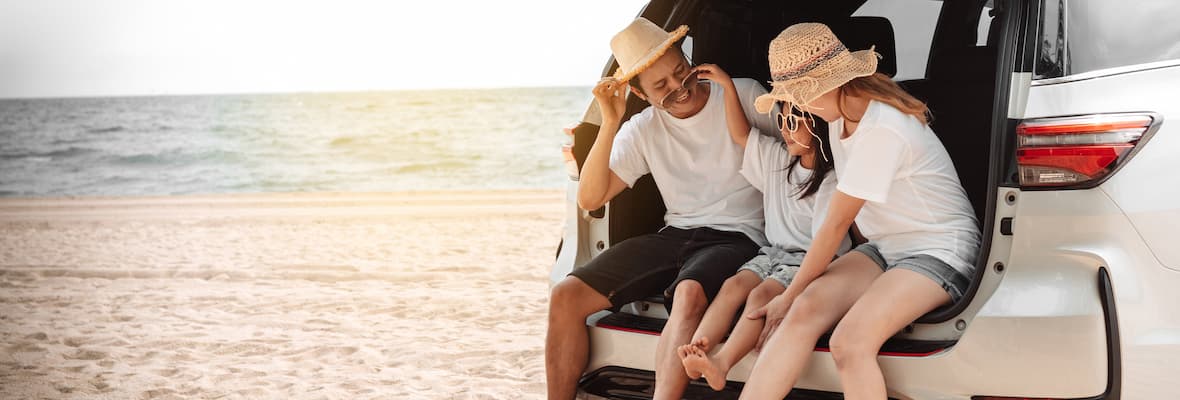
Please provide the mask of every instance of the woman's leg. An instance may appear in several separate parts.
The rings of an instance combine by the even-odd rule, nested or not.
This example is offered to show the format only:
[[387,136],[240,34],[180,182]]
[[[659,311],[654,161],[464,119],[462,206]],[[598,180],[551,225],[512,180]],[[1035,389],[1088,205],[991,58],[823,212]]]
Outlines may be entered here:
[[[717,346],[718,350],[713,356],[707,355],[708,337],[702,337],[700,346],[689,349],[688,354],[684,359],[685,368],[691,376],[704,376],[711,387],[715,390],[722,390],[726,383],[728,371],[754,348],[764,323],[764,319],[752,319],[739,317],[738,321],[727,341]],[[751,291],[746,301],[745,310],[752,311],[764,306],[785,290],[781,283],[772,279],[766,279]]]
[[869,399],[885,399],[887,394],[883,376],[877,361],[877,354],[885,341],[924,314],[950,301],[950,296],[939,284],[919,273],[910,270],[895,268],[885,273],[873,283],[840,321],[831,338],[831,351],[840,375],[845,398],[850,400]]
[[741,399],[783,399],[793,387],[811,355],[818,338],[833,326],[882,273],[881,267],[862,253],[854,251],[842,256],[831,264],[826,272],[811,283],[793,303],[780,327],[767,341],[757,359],[750,376],[741,394]]

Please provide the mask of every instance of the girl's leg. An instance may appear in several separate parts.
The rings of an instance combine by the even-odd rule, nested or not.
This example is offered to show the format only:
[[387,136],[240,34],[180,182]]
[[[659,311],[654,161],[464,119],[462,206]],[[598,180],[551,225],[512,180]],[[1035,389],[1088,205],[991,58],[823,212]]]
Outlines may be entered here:
[[[739,317],[738,322],[726,342],[717,346],[718,350],[713,356],[709,356],[703,347],[707,347],[708,343],[704,343],[696,348],[690,349],[688,356],[684,358],[686,371],[697,376],[703,375],[714,390],[720,390],[724,388],[729,370],[753,349],[764,325],[764,319],[751,319]],[[772,279],[766,279],[751,291],[746,302],[745,310],[752,311],[764,306],[785,290],[781,283]],[[706,337],[701,341],[708,341]]]
[[826,272],[810,284],[795,300],[779,328],[765,343],[741,394],[740,399],[782,399],[791,390],[813,352],[815,344],[822,335],[835,324],[882,273],[881,268],[863,253],[853,251],[843,256],[831,264]]
[[845,398],[850,400],[869,399],[885,399],[887,394],[883,376],[877,361],[877,354],[885,341],[924,314],[950,301],[950,295],[938,284],[917,272],[895,268],[883,274],[851,308],[837,326],[831,339],[831,351],[840,375]]
[[[762,281],[755,272],[743,269],[723,283],[722,287],[705,313],[700,324],[694,334],[690,343],[679,347],[677,351],[682,363],[693,347],[701,347],[705,351],[709,351],[712,345],[719,342],[721,338],[731,327],[737,310],[747,298],[752,289]],[[686,368],[686,372],[690,378],[696,379],[701,376],[700,372],[695,372]]]

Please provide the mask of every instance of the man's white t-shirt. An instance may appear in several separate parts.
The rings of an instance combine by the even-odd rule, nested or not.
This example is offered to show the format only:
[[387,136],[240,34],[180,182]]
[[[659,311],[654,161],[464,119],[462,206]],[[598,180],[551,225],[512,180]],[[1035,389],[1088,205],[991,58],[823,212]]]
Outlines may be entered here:
[[[682,119],[674,117],[665,111],[650,107],[635,115],[621,126],[614,140],[610,158],[610,169],[630,187],[643,175],[652,173],[666,206],[665,224],[685,229],[707,227],[719,230],[743,233],[760,246],[766,245],[763,229],[763,211],[761,193],[740,175],[743,149],[731,139],[725,119],[724,90],[720,84],[709,82],[710,93],[704,108],[694,116]],[[748,122],[760,129],[773,129],[771,119],[754,111],[754,98],[767,92],[753,79],[735,78],[734,82]]]
[[929,126],[887,104],[871,101],[859,125],[850,137],[841,139],[845,131],[843,118],[830,124],[830,135],[838,180],[837,191],[866,201],[855,220],[862,234],[879,249],[887,262],[892,265],[901,259],[919,254],[927,254],[945,262],[967,276],[971,276],[980,243],[980,234],[972,207],[966,196],[949,155]]
[[[782,141],[762,134],[753,129],[746,144],[743,164],[741,172],[753,186],[762,191],[765,217],[765,232],[769,245],[759,252],[772,256],[773,264],[798,266],[802,264],[804,254],[808,250],[826,215],[827,206],[836,186],[835,172],[829,172],[815,193],[805,198],[799,198],[799,185],[808,180],[814,171],[797,164],[790,170],[786,169],[792,158]],[[849,251],[850,239],[846,236],[837,250],[837,256]]]

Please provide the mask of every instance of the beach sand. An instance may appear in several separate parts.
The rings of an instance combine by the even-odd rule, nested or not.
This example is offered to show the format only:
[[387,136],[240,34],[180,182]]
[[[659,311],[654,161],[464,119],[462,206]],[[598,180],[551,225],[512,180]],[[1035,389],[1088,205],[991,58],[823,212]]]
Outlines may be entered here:
[[543,344],[548,287],[547,278],[561,234],[562,191],[423,192],[387,194],[276,194],[134,198],[0,199],[0,398],[43,398],[309,398],[500,399],[541,398],[544,394]]

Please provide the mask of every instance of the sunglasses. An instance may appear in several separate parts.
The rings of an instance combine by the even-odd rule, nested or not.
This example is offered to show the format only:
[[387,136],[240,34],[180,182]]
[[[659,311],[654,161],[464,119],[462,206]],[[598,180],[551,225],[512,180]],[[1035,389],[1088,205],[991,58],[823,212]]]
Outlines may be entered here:
[[801,122],[807,124],[809,128],[814,128],[815,124],[814,120],[808,116],[804,116],[802,111],[793,105],[790,106],[790,110],[784,113],[784,104],[780,101],[776,101],[773,106],[769,114],[777,129],[782,132],[785,126],[786,131],[791,132],[797,131]]
[[[670,92],[665,95],[659,100],[658,104],[661,108],[666,109],[668,108],[668,104],[688,92],[691,88],[696,86],[700,82],[699,75],[700,71],[692,71],[683,78],[681,82],[681,86],[677,89]],[[695,68],[690,62],[689,68]]]

